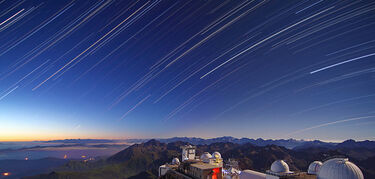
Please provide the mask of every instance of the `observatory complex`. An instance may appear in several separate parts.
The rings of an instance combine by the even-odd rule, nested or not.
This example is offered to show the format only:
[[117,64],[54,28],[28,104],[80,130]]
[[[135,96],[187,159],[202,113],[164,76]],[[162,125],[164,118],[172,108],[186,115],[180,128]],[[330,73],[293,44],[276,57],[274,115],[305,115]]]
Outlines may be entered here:
[[248,170],[241,170],[235,165],[239,165],[234,161],[229,159],[225,166],[220,152],[213,152],[211,155],[208,151],[199,156],[196,156],[196,146],[186,145],[181,147],[182,153],[181,162],[179,158],[174,158],[171,163],[164,164],[159,167],[159,179],[365,179],[360,169],[346,158],[336,158],[330,159],[324,162],[319,161],[315,161],[310,164],[307,172],[295,171],[290,171],[288,164],[282,160],[277,160],[272,163],[269,170],[262,172],[246,169]]

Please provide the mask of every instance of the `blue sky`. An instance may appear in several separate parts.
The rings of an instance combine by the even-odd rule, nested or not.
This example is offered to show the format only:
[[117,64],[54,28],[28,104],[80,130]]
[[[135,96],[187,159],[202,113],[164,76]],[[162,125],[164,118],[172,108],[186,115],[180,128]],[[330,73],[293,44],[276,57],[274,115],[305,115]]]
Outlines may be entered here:
[[0,140],[40,140],[70,138],[138,138],[188,136],[205,137],[228,136],[258,138],[286,138],[333,140],[357,139],[375,139],[375,74],[374,3],[369,1],[215,1],[163,1],[118,1],[114,0],[92,1],[0,1]]

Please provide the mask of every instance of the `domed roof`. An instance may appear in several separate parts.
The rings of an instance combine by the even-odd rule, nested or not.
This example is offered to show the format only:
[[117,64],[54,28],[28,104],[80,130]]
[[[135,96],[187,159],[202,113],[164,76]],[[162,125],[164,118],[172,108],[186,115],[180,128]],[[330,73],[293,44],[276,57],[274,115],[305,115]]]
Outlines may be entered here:
[[361,171],[356,165],[351,162],[349,162],[347,158],[333,158],[335,159],[331,159],[324,162],[319,171],[317,177],[317,179],[364,179],[364,177]]
[[240,179],[266,179],[266,174],[251,170],[245,170],[241,172],[239,176],[240,176]]
[[178,158],[173,158],[172,163],[173,165],[177,165],[181,163],[180,162]]
[[204,152],[200,157],[201,160],[209,159],[213,157],[212,156],[210,153],[206,152]]
[[311,163],[308,168],[308,174],[317,174],[320,169],[322,165],[322,162],[318,161],[315,161]]
[[276,161],[272,163],[271,167],[271,171],[277,173],[289,173],[290,171],[289,172],[289,167],[287,163],[282,160],[276,160]]
[[215,152],[211,155],[216,159],[220,159],[221,158],[221,154],[219,152]]

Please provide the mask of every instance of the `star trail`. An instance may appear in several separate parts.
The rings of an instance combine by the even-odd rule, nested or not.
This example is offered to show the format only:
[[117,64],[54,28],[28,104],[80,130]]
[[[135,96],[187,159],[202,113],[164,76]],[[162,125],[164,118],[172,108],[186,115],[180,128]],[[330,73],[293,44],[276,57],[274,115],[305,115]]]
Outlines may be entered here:
[[[256,0],[240,1],[191,0],[187,1],[157,0],[148,1],[144,0],[130,1],[108,0],[93,1],[75,0],[48,1],[2,0],[0,4],[0,127],[0,141],[10,138],[19,139],[32,137],[36,139],[61,138],[110,138],[191,136],[212,137],[227,135],[238,137],[289,138],[337,140],[350,138],[359,139],[375,139],[374,123],[375,101],[375,1],[326,1],[322,0],[284,1]],[[369,123],[365,127],[358,123]]]

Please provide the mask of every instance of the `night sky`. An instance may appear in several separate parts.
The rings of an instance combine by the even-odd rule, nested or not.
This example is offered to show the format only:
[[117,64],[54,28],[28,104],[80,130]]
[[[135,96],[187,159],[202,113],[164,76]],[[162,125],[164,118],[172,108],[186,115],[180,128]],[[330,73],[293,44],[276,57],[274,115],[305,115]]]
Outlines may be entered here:
[[74,138],[142,138],[184,136],[207,137],[227,136],[274,139],[284,138],[315,139],[334,141],[349,139],[375,140],[375,1],[281,0],[277,1],[263,0],[242,1],[238,0],[162,0],[144,1],[106,0],[98,1],[76,0],[0,0],[0,141],[19,140],[40,140]]

